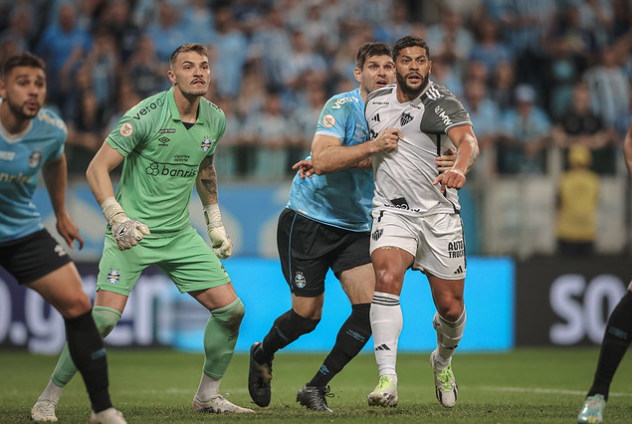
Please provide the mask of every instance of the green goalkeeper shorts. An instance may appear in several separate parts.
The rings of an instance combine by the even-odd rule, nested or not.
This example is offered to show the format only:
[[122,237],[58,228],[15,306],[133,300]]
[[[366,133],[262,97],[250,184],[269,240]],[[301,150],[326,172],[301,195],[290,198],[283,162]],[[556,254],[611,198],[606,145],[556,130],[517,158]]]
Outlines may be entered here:
[[97,290],[109,291],[128,296],[144,268],[155,264],[174,282],[181,293],[208,289],[229,283],[230,279],[222,264],[196,230],[191,227],[166,237],[162,235],[149,234],[137,245],[130,249],[123,251],[118,249],[111,233],[106,235],[102,259],[99,264],[99,272],[97,284]]

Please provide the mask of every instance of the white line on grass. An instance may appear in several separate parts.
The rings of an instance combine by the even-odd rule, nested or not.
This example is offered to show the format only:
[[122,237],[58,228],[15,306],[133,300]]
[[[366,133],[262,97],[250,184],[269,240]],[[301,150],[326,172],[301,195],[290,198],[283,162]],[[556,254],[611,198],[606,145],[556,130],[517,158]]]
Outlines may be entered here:
[[[586,391],[558,389],[532,388],[512,387],[490,386],[481,386],[480,389],[492,391],[506,392],[504,391],[523,393],[555,394],[579,395],[586,396]],[[632,397],[632,393],[610,392],[608,396],[615,397]]]

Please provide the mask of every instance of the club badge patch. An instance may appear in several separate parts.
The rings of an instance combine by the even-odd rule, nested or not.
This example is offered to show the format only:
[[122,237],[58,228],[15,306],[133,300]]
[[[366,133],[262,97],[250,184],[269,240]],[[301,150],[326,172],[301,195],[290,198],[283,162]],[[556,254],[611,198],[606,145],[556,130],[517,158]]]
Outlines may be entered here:
[[323,117],[322,122],[323,126],[330,128],[332,127],[336,124],[336,120],[332,114],[327,114]]
[[120,135],[124,137],[130,137],[133,133],[134,129],[131,123],[130,122],[126,122],[121,125],[121,126],[119,130]]
[[112,268],[111,269],[107,275],[107,282],[111,284],[118,284],[120,280],[121,276],[120,271],[116,269]]
[[304,288],[306,285],[306,280],[302,272],[299,271],[295,273],[294,279],[294,283],[297,288]]
[[29,167],[34,168],[36,168],[41,162],[43,157],[42,152],[38,150],[39,151],[32,151],[31,155],[29,157],[28,161]]
[[207,152],[210,149],[211,145],[211,141],[210,137],[206,136],[202,142],[201,145],[201,149],[203,152]]

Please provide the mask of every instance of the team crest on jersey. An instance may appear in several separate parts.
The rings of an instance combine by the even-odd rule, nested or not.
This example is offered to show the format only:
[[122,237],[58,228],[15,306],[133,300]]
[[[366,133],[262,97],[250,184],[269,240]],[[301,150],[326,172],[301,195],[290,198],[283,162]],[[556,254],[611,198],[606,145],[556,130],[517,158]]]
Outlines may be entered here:
[[117,269],[111,268],[107,275],[107,282],[111,284],[117,284],[120,282],[121,274],[119,270]]
[[211,145],[211,140],[209,136],[205,136],[201,144],[201,149],[203,152],[207,152],[210,149]]
[[383,229],[377,229],[371,236],[374,241],[376,241],[381,237],[383,233]]
[[131,123],[130,122],[126,122],[121,125],[121,126],[119,130],[120,135],[124,137],[130,137],[133,133],[134,129]]
[[306,285],[306,281],[305,277],[302,272],[298,271],[297,271],[294,277],[294,283],[297,288],[304,288]]
[[413,119],[412,115],[411,115],[408,113],[405,112],[401,115],[400,120],[400,126],[402,126],[402,127],[411,122]]
[[323,117],[322,122],[323,126],[330,128],[332,127],[336,124],[336,120],[332,114],[327,114]]
[[32,151],[30,157],[29,155],[28,163],[29,167],[34,168],[36,168],[41,163],[43,156],[41,150],[36,150],[38,151]]

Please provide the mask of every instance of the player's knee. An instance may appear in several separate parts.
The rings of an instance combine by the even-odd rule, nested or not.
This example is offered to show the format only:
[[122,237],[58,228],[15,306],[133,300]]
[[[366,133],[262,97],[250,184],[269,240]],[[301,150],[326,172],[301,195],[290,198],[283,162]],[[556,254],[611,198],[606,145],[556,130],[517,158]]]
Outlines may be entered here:
[[90,311],[92,306],[89,298],[85,292],[81,291],[82,292],[73,293],[72,296],[66,298],[59,304],[58,309],[64,318],[75,318],[80,316]]
[[437,310],[439,314],[445,321],[452,322],[456,322],[462,316],[464,308],[462,302],[455,302],[457,301],[451,303],[442,305],[437,304]]
[[232,330],[238,330],[245,314],[245,308],[241,300],[238,297],[235,301],[226,306],[210,311],[214,319],[225,327]]
[[95,306],[92,311],[92,315],[96,326],[102,338],[104,338],[112,332],[121,317],[121,313],[116,309],[103,306]]
[[394,294],[399,294],[399,289],[402,285],[403,279],[398,273],[388,272],[390,271],[386,271],[378,274],[376,281],[375,291]]

